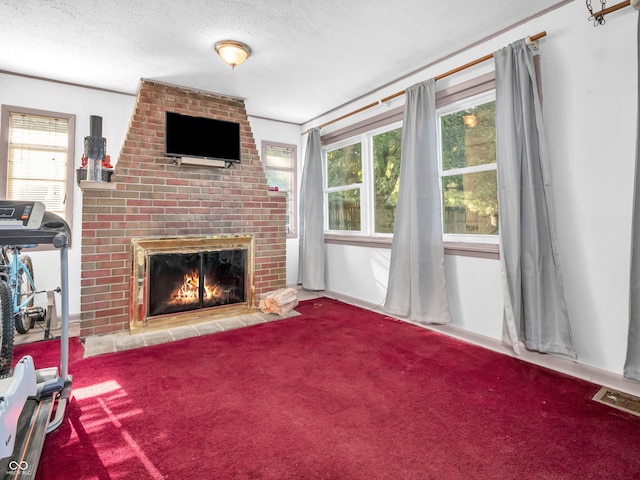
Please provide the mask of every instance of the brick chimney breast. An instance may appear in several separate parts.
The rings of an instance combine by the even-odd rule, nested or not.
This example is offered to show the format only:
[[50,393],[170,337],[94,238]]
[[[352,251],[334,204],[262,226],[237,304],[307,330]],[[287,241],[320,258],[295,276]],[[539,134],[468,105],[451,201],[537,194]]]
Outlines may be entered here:
[[[255,299],[262,293],[285,287],[286,281],[286,199],[283,193],[269,191],[265,175],[242,100],[142,80],[140,85],[135,106],[112,179],[115,189],[83,188],[81,274],[81,338],[129,329],[130,282],[131,272],[130,248],[131,238],[222,235],[253,235],[255,239],[255,260],[254,273]],[[175,165],[173,159],[164,156],[165,111],[237,122],[241,125],[241,162],[229,168],[182,166]]]

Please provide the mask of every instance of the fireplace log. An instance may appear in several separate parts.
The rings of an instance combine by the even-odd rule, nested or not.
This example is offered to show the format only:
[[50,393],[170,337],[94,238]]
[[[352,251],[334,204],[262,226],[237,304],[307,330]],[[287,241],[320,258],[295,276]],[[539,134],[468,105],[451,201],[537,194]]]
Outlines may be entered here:
[[266,293],[260,296],[259,307],[263,313],[275,313],[281,316],[285,315],[295,308],[298,304],[297,293],[296,289],[290,288],[285,288]]

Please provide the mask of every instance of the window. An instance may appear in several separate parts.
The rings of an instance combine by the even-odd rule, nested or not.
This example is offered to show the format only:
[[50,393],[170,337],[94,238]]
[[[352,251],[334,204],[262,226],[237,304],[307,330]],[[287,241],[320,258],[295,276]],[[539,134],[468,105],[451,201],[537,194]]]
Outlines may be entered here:
[[395,129],[373,136],[373,171],[374,193],[374,229],[375,233],[393,234],[395,214],[398,198],[401,151],[402,137],[402,128]]
[[[438,129],[439,172],[441,189],[445,250],[446,254],[498,258],[498,229],[499,213],[497,195],[497,175],[495,129],[495,74],[490,72],[471,80],[443,88],[436,93],[436,122]],[[330,243],[387,247],[391,246],[398,195],[402,140],[402,122],[404,107],[400,106],[322,136],[325,183],[325,242]]]
[[498,212],[496,162],[495,117],[495,90],[444,106],[437,113],[438,117],[440,145],[440,169],[443,209],[443,229],[445,240],[454,241],[491,242],[497,241],[498,227]]
[[362,153],[361,142],[328,151],[326,157],[327,172],[328,230],[355,231],[360,231],[362,221],[361,208],[362,186]]
[[286,202],[286,227],[287,237],[294,237],[297,235],[296,208],[296,190],[297,186],[296,179],[296,173],[297,155],[295,146],[270,142],[263,142],[263,154],[264,164],[268,185],[272,187],[277,187],[279,191],[283,191],[287,193]]
[[70,224],[72,213],[73,171],[75,115],[31,110],[18,107],[3,106],[1,121],[2,131],[0,155],[0,174],[7,180],[0,185],[0,198],[15,200],[32,200],[44,203],[48,211],[58,214]]
[[392,235],[398,194],[402,129],[396,123],[351,138],[325,148],[325,200],[327,216],[326,230],[331,233],[370,235]]

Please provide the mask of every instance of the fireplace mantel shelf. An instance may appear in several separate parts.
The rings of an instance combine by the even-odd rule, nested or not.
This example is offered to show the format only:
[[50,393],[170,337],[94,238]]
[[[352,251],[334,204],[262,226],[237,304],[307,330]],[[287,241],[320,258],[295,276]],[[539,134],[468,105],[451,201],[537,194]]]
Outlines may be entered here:
[[82,190],[114,190],[117,188],[115,182],[101,182],[82,180],[79,185]]
[[[117,189],[116,182],[97,182],[93,181],[81,180],[79,185],[82,190],[113,190]],[[268,194],[270,196],[286,196],[286,191],[269,191]]]

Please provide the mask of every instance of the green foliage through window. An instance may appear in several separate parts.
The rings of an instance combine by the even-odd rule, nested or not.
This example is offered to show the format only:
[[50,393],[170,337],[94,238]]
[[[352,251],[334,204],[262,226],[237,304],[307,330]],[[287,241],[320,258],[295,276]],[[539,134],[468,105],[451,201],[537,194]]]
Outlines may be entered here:
[[329,231],[344,231],[358,233],[365,235],[378,234],[392,234],[398,197],[402,139],[402,128],[397,128],[374,134],[366,133],[356,138],[351,143],[327,151],[326,160],[328,227]]
[[361,230],[361,209],[360,194],[363,174],[362,165],[362,150],[360,142],[345,147],[327,152],[327,183],[329,188],[336,187],[344,187],[344,189],[328,193],[328,222],[330,230],[357,231]]
[[328,178],[328,186],[331,187],[343,186],[360,183],[362,182],[362,157],[361,144],[357,143],[349,146],[328,152],[327,156]]
[[373,157],[374,205],[374,220],[376,233],[393,233],[395,214],[398,197],[402,135],[402,129],[398,128],[373,137]]
[[442,190],[443,200],[444,232],[455,234],[473,234],[494,235],[498,233],[498,212],[496,169],[495,112],[495,101],[490,101],[441,116]]

